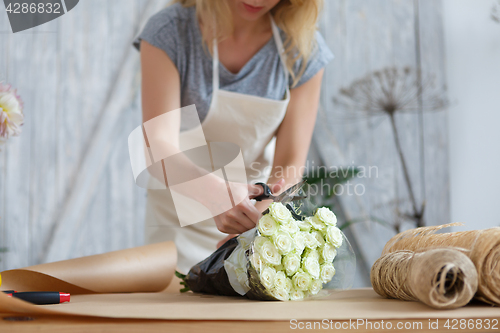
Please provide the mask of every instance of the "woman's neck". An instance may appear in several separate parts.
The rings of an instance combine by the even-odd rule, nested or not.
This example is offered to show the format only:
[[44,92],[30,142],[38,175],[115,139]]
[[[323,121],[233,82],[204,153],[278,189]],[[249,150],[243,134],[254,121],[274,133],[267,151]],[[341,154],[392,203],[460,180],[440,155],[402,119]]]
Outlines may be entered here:
[[270,31],[271,27],[269,15],[263,15],[260,19],[255,21],[251,21],[243,20],[233,15],[233,29],[232,38],[237,39],[244,38],[250,35],[259,35]]

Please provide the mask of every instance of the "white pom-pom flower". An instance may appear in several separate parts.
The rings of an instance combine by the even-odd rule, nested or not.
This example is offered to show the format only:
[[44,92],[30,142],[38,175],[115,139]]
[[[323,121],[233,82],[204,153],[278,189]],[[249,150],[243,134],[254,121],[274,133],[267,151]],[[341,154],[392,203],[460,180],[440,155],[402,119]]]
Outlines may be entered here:
[[283,258],[283,265],[285,269],[287,275],[291,276],[297,272],[300,267],[301,263],[301,258],[298,254],[292,253],[290,253]]
[[293,287],[297,290],[307,291],[311,285],[312,279],[311,275],[306,272],[300,270],[292,277]]
[[333,264],[329,263],[324,263],[326,264],[321,265],[320,278],[323,283],[327,283],[331,281],[336,272],[334,267]]
[[337,222],[337,218],[336,216],[329,208],[325,207],[322,207],[317,209],[315,214],[314,217],[326,224],[330,226],[336,226]]
[[336,248],[339,248],[342,244],[343,239],[342,237],[342,233],[340,229],[334,226],[331,226],[327,228],[326,233],[326,238],[328,242]]
[[275,278],[276,274],[276,272],[273,268],[268,266],[264,266],[260,273],[260,280],[263,286],[269,289],[271,289],[274,285]]
[[271,215],[275,220],[281,224],[287,223],[291,220],[293,219],[290,211],[281,203],[277,202],[274,202],[270,204],[269,209]]
[[294,250],[295,245],[293,241],[293,240],[288,233],[284,232],[278,232],[272,238],[274,243],[280,254],[286,254]]
[[22,110],[23,110],[23,102],[14,89],[12,89],[10,85],[5,85],[0,82],[0,143],[4,142],[12,136],[18,136],[21,132],[21,126],[23,125],[24,117]]

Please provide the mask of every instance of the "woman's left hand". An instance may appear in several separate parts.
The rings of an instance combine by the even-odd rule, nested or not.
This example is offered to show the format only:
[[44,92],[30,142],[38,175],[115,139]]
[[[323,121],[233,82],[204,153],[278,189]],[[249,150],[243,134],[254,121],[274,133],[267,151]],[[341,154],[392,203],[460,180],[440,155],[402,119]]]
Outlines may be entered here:
[[[285,183],[285,181],[284,179],[280,179],[279,181],[272,185],[270,187],[273,194],[277,194],[283,187]],[[229,235],[217,243],[217,248],[221,247],[224,244],[229,240],[239,235],[240,234],[229,234]],[[259,204],[263,202],[261,202],[256,203]]]

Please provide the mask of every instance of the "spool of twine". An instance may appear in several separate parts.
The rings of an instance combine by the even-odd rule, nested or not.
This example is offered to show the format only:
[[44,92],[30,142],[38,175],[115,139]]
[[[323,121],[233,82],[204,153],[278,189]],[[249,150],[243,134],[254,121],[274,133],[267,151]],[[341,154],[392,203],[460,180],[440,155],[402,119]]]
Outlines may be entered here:
[[419,251],[436,248],[457,248],[463,253],[469,257],[476,267],[478,275],[478,290],[476,294],[476,299],[495,305],[500,305],[500,228],[498,227],[489,229],[435,234],[436,231],[447,227],[461,225],[460,223],[454,223],[439,226],[418,228],[406,231],[394,236],[385,246],[383,250],[382,255],[400,250]]
[[383,255],[373,265],[371,271],[371,282],[374,289],[378,294],[384,297],[412,301],[420,301],[434,308],[441,309],[452,309],[466,305],[475,295],[477,288],[477,271],[471,260],[465,255],[459,251],[451,249],[433,249],[422,252],[398,251]]

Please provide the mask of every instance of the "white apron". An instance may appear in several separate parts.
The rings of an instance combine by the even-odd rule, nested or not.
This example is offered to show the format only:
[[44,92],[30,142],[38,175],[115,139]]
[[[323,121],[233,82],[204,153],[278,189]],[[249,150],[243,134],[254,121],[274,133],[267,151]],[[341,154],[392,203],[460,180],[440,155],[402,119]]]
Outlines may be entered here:
[[[213,95],[209,111],[201,125],[207,142],[231,142],[237,144],[241,149],[249,182],[266,182],[269,177],[274,156],[275,140],[275,134],[285,115],[290,97],[290,92],[287,84],[285,100],[275,100],[251,95],[232,92],[219,89],[219,64],[217,43],[214,41],[213,58]],[[228,235],[218,230],[213,219],[180,228],[170,190],[149,190],[147,200],[145,234],[147,244],[173,240],[177,246],[178,260],[177,268],[179,272],[186,274],[191,267],[207,257],[216,250],[216,244]],[[274,39],[280,55],[280,61],[288,80],[283,44],[276,25],[271,18]],[[196,130],[188,130],[180,133],[180,146],[184,140],[189,140]]]

